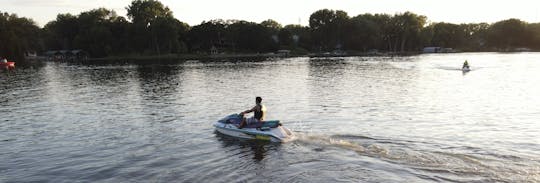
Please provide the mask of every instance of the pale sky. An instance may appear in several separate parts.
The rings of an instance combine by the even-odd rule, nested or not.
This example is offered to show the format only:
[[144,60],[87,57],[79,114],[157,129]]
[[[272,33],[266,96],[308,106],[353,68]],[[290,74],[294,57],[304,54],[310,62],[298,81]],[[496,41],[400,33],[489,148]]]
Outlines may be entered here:
[[[308,25],[309,16],[317,10],[326,8],[346,11],[350,17],[366,13],[382,13],[393,14],[408,11],[427,16],[430,22],[471,23],[485,22],[490,23],[511,18],[517,18],[529,22],[540,22],[540,0],[493,0],[489,1],[471,0],[274,0],[270,1],[252,0],[161,0],[161,2],[172,10],[176,18],[193,26],[205,21],[215,19],[235,19],[251,21],[259,23],[264,20],[269,19],[275,20],[283,25],[296,24]],[[4,12],[15,13],[20,16],[30,18],[37,22],[40,27],[55,19],[57,14],[64,13],[79,14],[80,12],[102,7],[115,10],[120,15],[126,17],[126,8],[132,0],[0,0],[0,11]]]

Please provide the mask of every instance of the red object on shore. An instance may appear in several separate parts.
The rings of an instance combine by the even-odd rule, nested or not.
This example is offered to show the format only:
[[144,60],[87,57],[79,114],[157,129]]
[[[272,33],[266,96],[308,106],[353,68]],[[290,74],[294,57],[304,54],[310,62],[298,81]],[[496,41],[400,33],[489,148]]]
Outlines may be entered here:
[[5,62],[7,63],[0,62],[0,66],[5,67],[15,67],[15,62]]

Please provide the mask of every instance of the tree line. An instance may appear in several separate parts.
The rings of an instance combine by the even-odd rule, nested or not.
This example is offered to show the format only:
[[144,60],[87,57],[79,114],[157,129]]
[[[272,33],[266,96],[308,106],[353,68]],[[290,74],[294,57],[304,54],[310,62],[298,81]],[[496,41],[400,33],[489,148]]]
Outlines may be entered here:
[[375,50],[382,52],[416,52],[427,46],[448,47],[464,51],[507,51],[520,48],[540,49],[540,23],[529,23],[516,19],[509,19],[490,24],[482,23],[457,24],[440,22],[428,23],[427,17],[410,12],[394,14],[362,14],[351,17],[344,11],[324,9],[313,12],[309,18],[309,26],[295,25],[282,25],[271,19],[258,23],[240,20],[215,20],[205,21],[198,25],[191,26],[174,18],[172,11],[158,0],[134,0],[126,7],[127,18],[117,15],[115,11],[104,8],[93,9],[76,15],[60,14],[41,29],[33,20],[0,11],[0,56],[20,60],[27,51],[34,51],[40,53],[46,50],[66,50],[81,49],[86,51],[93,57],[180,54],[207,54],[213,51],[220,53],[263,53],[286,49],[298,54],[330,52],[336,50],[356,52],[364,52]]

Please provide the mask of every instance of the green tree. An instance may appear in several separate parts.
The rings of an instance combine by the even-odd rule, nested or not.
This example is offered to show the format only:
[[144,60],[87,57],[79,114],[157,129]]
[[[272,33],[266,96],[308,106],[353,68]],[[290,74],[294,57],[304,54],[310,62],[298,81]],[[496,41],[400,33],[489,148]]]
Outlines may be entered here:
[[510,50],[511,48],[522,47],[526,47],[530,45],[530,38],[533,38],[532,34],[528,31],[527,27],[527,23],[524,22],[518,19],[509,19],[494,23],[490,28],[488,35],[488,41],[489,46],[496,48],[500,50]]
[[34,21],[30,19],[24,18],[19,18],[17,15],[13,14],[4,13],[0,12],[0,57],[5,58],[12,60],[19,61],[24,61],[24,54],[29,51],[39,51],[43,50],[43,45],[40,43],[42,42],[40,36],[42,34],[40,29],[36,25]]
[[81,13],[78,17],[78,21],[80,30],[75,38],[74,43],[76,48],[85,50],[89,52],[91,56],[96,57],[102,57],[110,55],[113,53],[114,42],[121,41],[116,37],[114,36],[112,31],[113,25],[118,17],[114,11],[103,8],[99,8]]
[[459,48],[464,50],[465,51],[482,51],[486,50],[485,46],[487,37],[487,35],[489,28],[489,24],[485,23],[473,23],[469,24],[461,24],[460,27],[463,30],[464,34],[464,41],[460,47]]
[[232,46],[226,38],[226,32],[225,28],[228,24],[222,20],[211,20],[213,21],[204,22],[191,28],[187,34],[187,40],[189,49],[193,52],[209,52],[212,47],[227,48]]
[[[167,7],[163,5],[160,1],[154,0],[134,0],[126,9],[128,18],[132,21],[134,30],[132,31],[133,41],[136,51],[142,52],[146,51],[153,52],[153,51],[147,49],[147,45],[153,45],[153,49],[156,53],[161,54],[160,45],[163,44],[158,41],[162,40],[158,38],[156,27],[160,27],[165,28],[162,22],[174,19],[173,15],[171,10]],[[153,26],[154,30],[151,30]],[[151,25],[156,24],[158,25]]]
[[455,48],[461,47],[464,43],[465,39],[465,30],[459,25],[448,23],[438,23],[431,25],[433,28],[433,37],[431,43],[433,46],[437,46]]
[[531,48],[540,49],[540,23],[532,23],[534,24],[529,24],[527,27],[529,33],[530,31],[531,35],[530,44],[529,42]]
[[330,51],[334,49],[341,49],[345,38],[345,27],[349,17],[346,12],[339,10],[335,10],[323,9],[315,12],[310,16],[309,21],[309,25],[313,33],[312,38],[316,45],[315,46],[320,48],[317,50],[324,51]]
[[152,22],[159,18],[173,17],[172,11],[167,7],[163,5],[160,1],[154,0],[134,0],[126,9],[128,18],[135,24],[143,25],[148,28]]
[[291,47],[297,49],[306,49],[311,47],[311,35],[310,28],[305,26],[297,25],[286,25],[285,27],[281,29],[278,35],[280,42],[281,46]]
[[351,18],[348,25],[347,38],[345,42],[349,49],[366,51],[369,49],[377,49],[380,47],[383,37],[383,27],[385,22],[380,21],[379,15],[365,14]]
[[400,51],[400,52],[417,50],[421,47],[420,36],[421,31],[427,21],[427,17],[408,12],[401,14],[396,14],[391,20],[391,24],[390,28],[392,33],[392,40],[390,44],[393,42],[393,46],[390,47],[392,51]]
[[274,38],[273,40],[272,28],[269,28],[257,23],[244,21],[238,21],[234,23],[227,26],[227,38],[231,41],[234,46],[235,51],[248,52],[264,52],[273,51],[277,50],[277,45]]
[[270,19],[269,19],[267,20],[266,20],[260,23],[261,25],[262,26],[269,29],[274,33],[276,33],[282,28],[281,24],[280,24],[274,20]]
[[273,43],[270,45],[267,46],[273,47],[269,50],[277,49],[277,47],[279,47],[280,42],[279,37],[279,33],[282,28],[282,25],[275,21],[271,19],[269,19],[260,23],[260,26],[264,27],[266,34],[272,38]]
[[152,34],[154,38],[154,43],[156,46],[157,50],[156,50],[159,55],[162,50],[166,53],[178,53],[182,52],[186,50],[184,40],[179,37],[187,32],[188,28],[187,24],[183,23],[176,19],[171,17],[162,17],[154,20],[151,24],[150,29]]
[[63,49],[72,49],[74,48],[73,44],[74,40],[77,35],[79,31],[79,27],[78,18],[70,14],[59,14],[56,19],[48,23],[44,26],[44,30],[46,34],[46,42],[47,48],[56,50]]
[[110,24],[110,31],[115,41],[112,42],[112,54],[115,55],[126,54],[131,53],[133,49],[132,48],[130,44],[131,37],[130,32],[131,24],[123,17],[119,16],[111,21]]

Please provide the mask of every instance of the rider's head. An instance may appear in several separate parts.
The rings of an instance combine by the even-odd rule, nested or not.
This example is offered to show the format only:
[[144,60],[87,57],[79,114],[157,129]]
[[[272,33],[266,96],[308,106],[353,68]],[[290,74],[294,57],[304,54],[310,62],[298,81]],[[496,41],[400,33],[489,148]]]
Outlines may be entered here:
[[256,103],[258,104],[262,102],[262,98],[260,97],[256,97]]

